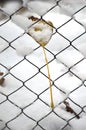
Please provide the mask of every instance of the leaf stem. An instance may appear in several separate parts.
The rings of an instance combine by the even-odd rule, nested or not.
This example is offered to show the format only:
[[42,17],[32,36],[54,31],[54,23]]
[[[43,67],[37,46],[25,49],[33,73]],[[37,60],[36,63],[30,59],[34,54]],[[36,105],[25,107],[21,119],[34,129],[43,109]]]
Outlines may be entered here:
[[45,51],[44,46],[42,46],[45,59],[47,68],[48,76],[49,81],[50,93],[50,105],[53,110],[54,106],[53,97],[52,90],[52,85],[50,76],[50,72],[48,62],[47,56]]

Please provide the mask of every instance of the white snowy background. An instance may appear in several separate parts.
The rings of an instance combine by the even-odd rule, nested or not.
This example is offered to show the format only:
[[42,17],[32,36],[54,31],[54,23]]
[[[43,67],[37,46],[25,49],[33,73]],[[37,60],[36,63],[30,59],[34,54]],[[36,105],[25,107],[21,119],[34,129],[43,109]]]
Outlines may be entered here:
[[[0,86],[0,130],[61,130],[64,126],[64,130],[86,130],[86,68],[86,6],[86,0],[40,0],[22,0],[24,1],[18,0],[4,0],[0,2],[0,72],[4,72],[5,81],[3,85],[4,86]],[[53,111],[50,107],[50,100],[49,85],[47,75],[46,65],[42,49],[39,45],[31,36],[27,34],[28,27],[35,23],[27,19],[32,15],[39,18],[41,15],[44,20],[52,22],[54,27],[52,37],[48,44],[45,47],[45,48],[49,63],[51,79],[54,82],[53,87],[53,92],[55,107]],[[70,105],[74,110],[80,117],[80,119],[77,119],[74,114],[65,111],[65,105],[61,102],[66,98]]]

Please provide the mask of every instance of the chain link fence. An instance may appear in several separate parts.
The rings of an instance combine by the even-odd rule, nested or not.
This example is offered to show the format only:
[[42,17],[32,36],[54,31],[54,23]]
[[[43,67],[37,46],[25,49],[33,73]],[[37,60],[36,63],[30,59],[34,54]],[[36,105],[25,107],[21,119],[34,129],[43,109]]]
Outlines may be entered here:
[[[0,44],[2,48],[0,51],[0,75],[2,75],[0,82],[1,86],[0,87],[0,130],[52,130],[50,129],[57,130],[72,130],[72,124],[86,113],[86,81],[85,83],[86,77],[86,71],[85,67],[86,63],[85,54],[80,44],[85,45],[86,37],[86,31],[85,26],[76,19],[75,19],[79,14],[81,12],[86,9],[86,4],[74,11],[71,17],[62,15],[57,16],[57,12],[53,13],[57,7],[61,7],[62,0],[57,1],[52,7],[48,8],[46,12],[42,15],[41,15],[40,19],[52,21],[54,25],[53,29],[54,29],[52,37],[49,43],[45,48],[48,57],[51,75],[51,79],[53,87],[53,92],[55,104],[55,108],[53,110],[50,108],[49,93],[49,89],[48,78],[46,70],[46,63],[44,62],[43,55],[41,48],[25,31],[15,24],[14,24],[12,20],[12,16],[20,11],[24,8],[21,1],[13,7],[10,6],[10,11],[6,10],[7,6],[4,9],[5,0],[2,2],[0,1],[1,8],[0,11]],[[27,56],[21,56],[17,55],[16,51],[16,47],[19,43],[19,40],[23,41],[21,44],[24,42],[30,43],[34,50],[33,53]],[[58,101],[61,97],[63,94],[63,100]],[[59,16],[62,19],[58,19]],[[66,93],[68,90],[68,96]],[[2,85],[3,81],[5,83]]]

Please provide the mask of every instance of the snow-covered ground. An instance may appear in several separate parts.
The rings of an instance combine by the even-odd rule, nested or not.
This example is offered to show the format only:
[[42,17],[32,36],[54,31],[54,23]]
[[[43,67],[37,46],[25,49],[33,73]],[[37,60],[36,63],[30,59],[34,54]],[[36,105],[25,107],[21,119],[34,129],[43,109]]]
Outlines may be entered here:
[[[14,1],[8,0],[8,2],[4,1],[5,2],[0,2],[0,49],[0,81],[1,81],[4,76],[5,80],[3,84],[0,82],[0,126],[0,130],[61,130],[64,126],[64,130],[86,130],[86,68],[86,22],[86,7],[84,7],[86,4],[86,0],[63,0],[59,2],[59,6],[56,6],[56,0],[32,0],[25,0],[23,3],[22,0]],[[46,65],[42,47],[36,41],[42,38],[48,42],[45,47],[45,49],[49,63],[51,79],[53,82],[52,86],[53,90],[53,95],[55,107],[53,111],[50,107],[50,94],[48,77]],[[80,119],[77,119],[74,114],[66,111],[65,106],[63,102],[66,98],[69,103],[71,107],[80,117]],[[39,24],[38,19],[39,21],[41,14],[46,23]],[[32,31],[35,27],[38,32]],[[48,24],[50,20],[54,25]],[[22,9],[22,2],[24,7]],[[53,27],[53,33],[52,30],[52,25]],[[78,12],[76,11],[81,10]]]

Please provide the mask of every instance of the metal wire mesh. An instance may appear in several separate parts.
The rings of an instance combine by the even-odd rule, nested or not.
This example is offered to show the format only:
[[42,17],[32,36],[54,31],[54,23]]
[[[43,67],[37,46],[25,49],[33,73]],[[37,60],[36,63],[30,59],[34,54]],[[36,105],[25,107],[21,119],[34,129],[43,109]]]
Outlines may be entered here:
[[[47,74],[42,70],[47,65],[45,64],[40,64],[42,65],[35,64],[32,58],[28,58],[28,56],[20,57],[20,58],[16,56],[15,51],[15,46],[13,46],[16,41],[20,38],[28,34],[25,33],[27,32],[21,30],[20,32],[15,31],[17,28],[14,30],[13,28],[11,19],[14,14],[23,8],[21,3],[17,10],[13,12],[8,16],[6,12],[1,9],[0,12],[3,16],[3,22],[1,19],[0,24],[0,39],[4,41],[6,46],[1,52],[0,55],[0,59],[2,56],[2,59],[7,60],[3,63],[1,59],[0,62],[0,71],[8,70],[7,71],[7,72],[3,77],[3,78],[8,79],[11,83],[13,88],[9,91],[3,90],[7,87],[0,87],[0,96],[2,100],[0,100],[0,111],[3,112],[4,118],[6,118],[4,125],[1,129],[2,130],[12,130],[11,126],[14,121],[15,130],[16,129],[22,129],[17,126],[19,122],[18,123],[18,119],[19,119],[21,123],[21,120],[25,120],[23,124],[21,124],[23,128],[23,125],[27,122],[29,122],[34,125],[32,125],[32,130],[46,130],[45,124],[47,123],[47,119],[50,117],[55,116],[55,118],[62,126],[59,127],[58,130],[67,130],[71,129],[71,127],[70,122],[76,118],[76,115],[72,114],[71,115],[70,117],[66,117],[59,113],[59,109],[58,108],[64,101],[60,102],[58,106],[55,106],[55,109],[51,110],[48,113],[47,111],[50,107],[44,99],[40,97],[43,95],[46,97],[46,93],[49,89],[47,85],[44,90],[39,91],[38,93],[33,90],[28,84],[35,82],[35,77],[37,81],[40,76],[41,75],[48,80]],[[46,50],[51,56],[49,63],[52,66],[53,61],[59,60],[59,56],[61,55],[64,57],[66,51],[71,48],[78,53],[82,54],[82,52],[77,47],[74,43],[75,42],[79,39],[83,39],[83,36],[86,35],[86,30],[84,26],[81,23],[74,19],[74,16],[81,11],[86,8],[86,5],[85,5],[79,9],[75,12],[74,11],[73,15],[64,22],[63,23],[56,26],[54,26],[54,32],[52,38],[55,36],[57,41],[58,40],[58,36],[62,38],[65,43],[64,47],[60,49],[60,51],[54,53],[54,52],[46,47],[45,48]],[[64,62],[60,61],[60,62],[66,69],[66,71],[62,71],[62,73],[58,76],[55,75],[53,79],[52,75],[51,77],[52,82],[54,89],[55,87],[55,91],[61,91],[61,93],[66,94],[63,89],[62,91],[59,86],[59,82],[63,82],[63,78],[65,78],[66,82],[66,84],[69,79],[68,77],[66,81],[66,75],[74,76],[75,78],[75,82],[74,82],[76,85],[76,79],[80,82],[78,86],[77,84],[70,92],[69,95],[66,100],[67,101],[69,102],[79,116],[84,113],[86,112],[85,110],[86,108],[86,104],[79,104],[75,99],[70,96],[74,93],[79,95],[79,93],[82,89],[86,90],[85,82],[85,78],[79,74],[79,72],[74,70],[75,67],[79,65],[83,62],[85,65],[85,57],[83,56],[78,59],[76,58],[74,63],[68,65],[64,60]],[[16,94],[17,92],[20,98],[22,94],[21,90],[22,91],[26,91],[27,95],[34,97],[30,102],[28,98],[28,100],[22,108],[21,106],[21,102],[19,105],[16,100],[15,102]],[[42,112],[45,106],[46,110],[46,111],[44,116],[40,115],[40,112],[38,112],[41,118],[36,118],[33,114],[33,118],[31,115],[30,117],[30,111],[34,109],[37,101],[41,108],[43,106]],[[81,29],[80,33],[73,35],[71,32],[68,28],[69,27],[71,22],[76,22],[75,24],[81,27],[80,29]],[[47,14],[59,6],[61,6],[59,4],[60,0],[51,8],[44,14],[40,17],[40,20],[45,18],[45,15],[47,19]],[[24,70],[19,70],[20,66],[23,66],[23,63],[32,68],[33,72],[34,73],[30,74],[29,73],[27,69],[26,71],[24,66],[22,69],[25,69]],[[20,74],[25,76],[27,72],[27,75],[24,81],[22,77],[23,76],[15,75],[16,68],[18,72],[18,69]],[[9,38],[6,34],[6,29],[7,29],[12,32],[7,35],[12,35],[13,33],[13,36]],[[40,48],[41,50],[41,47],[37,45],[34,50],[35,54]],[[3,120],[0,116],[0,121],[2,125],[3,121]],[[67,37],[66,30],[67,29],[67,33],[70,33],[69,37],[68,35]],[[57,72],[52,72],[54,73],[58,73],[58,65],[57,67]],[[4,30],[5,28],[4,34],[2,31],[4,26]],[[72,56],[73,54],[72,53],[70,58],[72,61]],[[10,65],[9,67],[7,62],[8,60]],[[29,37],[28,35],[28,43],[29,41],[30,35]],[[46,123],[43,125],[44,121],[44,119]],[[11,82],[11,80],[13,81],[14,79],[14,83]],[[64,34],[62,30],[65,30]],[[27,112],[29,108],[30,108],[29,112]],[[14,113],[13,116],[12,115],[11,117],[12,113]],[[80,67],[81,71],[83,70]],[[28,130],[29,130],[29,126],[28,125]],[[14,33],[16,32],[16,36]],[[58,95],[57,98],[59,98]],[[58,19],[57,22],[58,24]],[[9,23],[10,25],[7,24]],[[9,54],[7,53],[10,52]],[[71,81],[70,84],[71,86]],[[13,95],[13,100],[12,98]],[[9,113],[11,114],[6,114]]]

